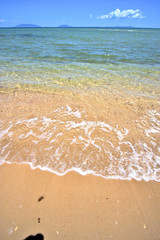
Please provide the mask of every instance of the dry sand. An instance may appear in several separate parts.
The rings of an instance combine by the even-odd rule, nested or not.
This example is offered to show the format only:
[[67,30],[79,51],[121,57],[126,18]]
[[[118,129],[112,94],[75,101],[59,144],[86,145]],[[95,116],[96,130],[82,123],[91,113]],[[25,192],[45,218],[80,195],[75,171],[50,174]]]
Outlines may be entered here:
[[71,172],[64,176],[58,176],[50,172],[39,170],[41,169],[32,170],[29,165],[3,164],[0,168],[0,239],[4,240],[11,239],[21,240],[31,234],[43,233],[45,240],[62,239],[74,240],[99,239],[140,240],[156,240],[160,239],[160,201],[160,183],[152,181],[148,182],[136,181],[109,180],[98,177],[92,175],[82,176],[75,172]]

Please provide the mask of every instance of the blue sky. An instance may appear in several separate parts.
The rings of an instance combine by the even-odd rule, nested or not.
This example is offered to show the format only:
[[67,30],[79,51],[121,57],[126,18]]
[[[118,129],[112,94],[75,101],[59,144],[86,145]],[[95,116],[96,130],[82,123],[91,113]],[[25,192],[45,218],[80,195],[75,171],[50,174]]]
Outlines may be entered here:
[[27,23],[36,24],[45,27],[54,27],[58,26],[62,24],[66,24],[72,26],[96,26],[105,27],[114,26],[126,26],[149,27],[160,27],[160,0],[78,0],[80,1],[72,0],[6,0],[1,0],[0,7],[0,27],[5,27],[14,26],[18,24]]

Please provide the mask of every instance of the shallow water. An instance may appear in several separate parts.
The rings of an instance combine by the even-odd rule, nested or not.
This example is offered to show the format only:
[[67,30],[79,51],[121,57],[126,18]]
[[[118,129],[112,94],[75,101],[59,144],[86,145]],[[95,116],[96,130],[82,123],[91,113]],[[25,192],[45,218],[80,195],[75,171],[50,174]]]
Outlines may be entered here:
[[160,106],[159,102],[160,90],[160,58],[159,29],[99,29],[75,28],[71,29],[45,28],[39,29],[0,29],[0,47],[1,51],[0,58],[0,109],[1,113],[0,122],[0,163],[27,163],[34,167],[39,167],[62,175],[68,171],[73,170],[83,174],[92,173],[106,178],[148,180],[160,181]]
[[[97,94],[94,99],[90,96],[70,97],[59,95],[46,95],[42,94],[36,95],[30,93],[25,95],[21,94],[17,96],[5,94],[0,104],[3,114],[2,120],[0,122],[0,138],[1,150],[0,159],[1,163],[8,162],[27,163],[34,167],[39,167],[56,173],[62,175],[71,170],[77,171],[83,175],[90,173],[102,176],[106,178],[124,179],[151,180],[160,181],[160,113],[158,112],[159,106],[156,101],[152,102],[144,99],[129,99],[123,98],[117,99],[111,98],[107,99]],[[153,110],[153,103],[155,110]]]
[[48,90],[53,91],[58,88],[62,89],[89,88],[106,88],[111,87],[129,92],[131,94],[138,94],[151,95],[152,97],[159,96],[159,90],[160,70],[159,66],[160,62],[160,29],[129,29],[71,28],[52,28],[20,29],[12,28],[10,29],[0,29],[0,47],[1,51],[0,58],[0,82],[1,88],[9,88],[37,90],[43,91],[47,88]]

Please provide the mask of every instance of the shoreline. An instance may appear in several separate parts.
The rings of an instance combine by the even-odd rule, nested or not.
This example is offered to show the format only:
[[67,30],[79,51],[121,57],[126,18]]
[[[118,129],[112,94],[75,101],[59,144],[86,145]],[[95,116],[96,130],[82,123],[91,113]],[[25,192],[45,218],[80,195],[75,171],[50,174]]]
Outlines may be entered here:
[[33,163],[31,166],[51,169],[52,172],[62,173],[66,172],[70,169],[81,170],[83,174],[88,171],[109,178],[113,176],[117,176],[124,179],[130,178],[160,181],[159,169],[160,145],[160,129],[158,125],[160,121],[159,102],[148,99],[125,98],[113,96],[91,95],[76,95],[72,96],[58,95],[33,94],[29,93],[20,93],[16,95],[12,94],[2,94],[0,100],[0,109],[1,113],[0,126],[0,143],[2,149],[0,155],[1,162]]
[[46,167],[41,167],[40,165],[36,166],[32,166],[34,165],[30,162],[19,162],[21,163],[15,162],[11,162],[3,161],[5,162],[1,162],[0,165],[1,166],[5,164],[6,165],[15,165],[22,166],[20,165],[29,166],[31,170],[38,170],[50,173],[60,177],[67,176],[65,175],[74,173],[78,174],[82,176],[86,176],[91,175],[97,177],[99,177],[106,180],[111,180],[128,181],[133,181],[142,182],[140,181],[148,182],[152,181],[157,183],[160,182],[160,180],[150,179],[146,180],[148,179],[143,178],[143,177],[138,179],[138,178],[131,177],[125,178],[125,177],[123,178],[119,176],[104,176],[100,174],[96,174],[93,170],[89,170],[83,171],[83,170],[79,168],[73,167],[70,169],[69,169],[62,173],[59,173],[53,170]]
[[112,239],[128,240],[129,239],[135,240],[140,239],[155,240],[159,238],[160,232],[159,226],[160,218],[160,208],[159,204],[160,190],[160,184],[153,181],[146,182],[142,181],[108,180],[93,175],[81,176],[80,174],[73,172],[68,173],[64,176],[58,176],[52,173],[37,169],[33,170],[28,165],[6,164],[0,165],[0,202],[1,208],[0,213],[1,217],[0,226],[0,235],[2,239],[23,239],[32,234],[42,233],[45,240],[60,239]]
[[25,240],[30,236],[42,234],[46,240],[160,240],[160,90],[159,83],[160,77],[159,64],[159,37],[160,31],[151,30],[125,30],[125,32],[91,30],[81,30],[73,31],[59,31],[55,29],[44,31],[40,29],[35,31],[31,29],[13,30],[1,30],[0,35],[1,61],[0,100],[0,240]]

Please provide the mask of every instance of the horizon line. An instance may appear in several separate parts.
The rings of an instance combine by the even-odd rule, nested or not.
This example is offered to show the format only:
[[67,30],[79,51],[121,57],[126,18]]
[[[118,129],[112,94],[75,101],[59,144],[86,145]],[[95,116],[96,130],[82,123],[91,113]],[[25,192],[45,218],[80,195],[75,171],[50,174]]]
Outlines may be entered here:
[[6,27],[0,26],[0,28],[134,28],[149,29],[160,29],[160,27],[145,27],[129,26],[63,26],[59,25],[61,26],[51,26],[53,27],[45,26],[44,27],[40,26],[35,27],[33,26],[34,27],[31,26],[27,27],[11,26]]

